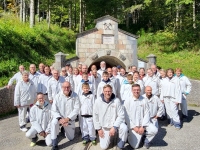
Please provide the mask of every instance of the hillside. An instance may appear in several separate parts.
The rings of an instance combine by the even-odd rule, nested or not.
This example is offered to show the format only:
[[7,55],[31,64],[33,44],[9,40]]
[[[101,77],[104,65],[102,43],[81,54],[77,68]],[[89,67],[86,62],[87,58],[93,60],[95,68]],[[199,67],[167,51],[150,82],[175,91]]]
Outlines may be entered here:
[[[200,79],[199,73],[200,73],[199,69],[200,59],[200,54],[199,47],[198,45],[190,46],[186,46],[182,49],[180,48],[181,44],[180,42],[178,45],[175,39],[180,39],[176,34],[169,32],[146,33],[143,32],[138,40],[138,56],[141,58],[146,59],[146,58],[149,54],[153,54],[157,56],[157,65],[163,68],[163,69],[172,68],[174,69],[178,67],[182,68],[185,75],[193,79]],[[187,42],[182,42],[183,44]]]
[[75,51],[75,36],[74,32],[65,28],[61,28],[55,25],[51,25],[51,29],[52,30],[48,31],[46,22],[37,23],[37,24],[33,29],[29,28],[29,24],[24,24],[20,23],[18,18],[9,15],[4,17],[0,18],[0,87],[6,85],[9,79],[17,70],[19,65],[24,64],[27,70],[30,63],[38,64],[43,61],[44,63],[50,65],[53,63],[55,54],[60,51],[67,54],[74,55]]

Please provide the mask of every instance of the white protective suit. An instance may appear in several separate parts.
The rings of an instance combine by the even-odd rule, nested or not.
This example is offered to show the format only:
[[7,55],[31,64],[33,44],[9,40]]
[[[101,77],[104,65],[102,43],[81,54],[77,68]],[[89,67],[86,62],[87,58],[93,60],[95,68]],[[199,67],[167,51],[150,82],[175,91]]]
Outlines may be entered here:
[[150,86],[152,89],[152,93],[153,95],[157,95],[158,97],[159,93],[159,87],[160,83],[159,82],[159,78],[154,75],[152,77],[148,76],[146,76],[143,78],[144,86],[147,87],[145,86]]
[[74,91],[75,86],[73,78],[73,75],[69,74],[68,75],[65,79],[65,80],[69,82],[71,86],[71,90]]
[[149,107],[150,113],[151,122],[158,128],[158,120],[154,118],[157,116],[157,117],[161,117],[164,113],[164,109],[163,104],[160,100],[156,95],[152,95],[152,96],[149,100],[146,95],[145,93],[143,96],[144,98],[147,102]]
[[58,80],[57,80],[53,77],[49,80],[48,85],[48,90],[47,88],[48,94],[48,99],[50,100],[54,100],[55,96],[61,91],[62,83],[66,82],[65,81],[65,79],[61,76],[60,75]]
[[113,76],[111,77],[110,78],[110,79],[114,86],[116,91],[116,97],[120,99],[121,101],[120,88],[121,87],[119,79]]
[[102,149],[106,149],[108,148],[110,143],[110,139],[109,132],[112,127],[118,128],[119,136],[120,142],[119,140],[118,146],[119,148],[123,148],[125,143],[127,139],[127,132],[128,130],[126,124],[124,123],[125,121],[124,109],[119,99],[114,96],[116,95],[112,94],[111,99],[108,103],[104,99],[104,97],[102,93],[101,95],[95,102],[93,112],[93,116],[94,126],[96,130],[98,130],[102,129],[104,133],[104,138],[99,137],[100,141],[100,146]]
[[35,98],[36,100],[36,90],[33,82],[30,79],[28,82],[24,82],[23,80],[18,82],[15,88],[14,99],[14,106],[21,106],[18,108],[19,122],[20,127],[26,124],[26,119],[25,119],[27,112],[27,110],[32,103],[33,105]]
[[29,73],[29,79],[33,81],[34,85],[35,85],[36,91],[36,93],[38,89],[39,77],[40,75],[36,72],[33,74]]
[[26,133],[26,137],[30,138],[30,139],[34,138],[40,133],[43,131],[49,134],[45,137],[45,141],[47,146],[51,146],[52,141],[51,140],[51,122],[51,105],[47,102],[45,100],[44,106],[41,108],[40,108],[38,100],[35,105],[30,109],[30,119],[31,127]]
[[116,90],[114,85],[111,81],[109,78],[107,82],[106,83],[103,79],[99,84],[97,90],[97,100],[103,92],[103,87],[108,84],[112,87],[112,94],[113,92],[116,96]]
[[140,135],[133,130],[133,128],[138,127],[145,127],[146,131],[145,135],[146,135],[145,143],[149,143],[154,137],[157,134],[158,130],[150,121],[150,113],[148,104],[146,100],[141,95],[139,98],[135,98],[132,94],[125,102],[124,104],[126,117],[126,122],[128,126],[129,130],[128,141],[132,148],[138,148],[142,135]]
[[160,98],[162,100],[164,100],[165,105],[167,114],[168,114],[170,118],[173,122],[174,125],[180,126],[180,119],[178,113],[178,107],[176,103],[181,103],[182,101],[182,94],[180,84],[180,80],[176,76],[171,79],[170,80],[167,76],[166,79],[162,81]]
[[126,80],[124,80],[122,85],[121,86],[120,93],[122,102],[124,103],[125,100],[129,98],[129,97],[132,93],[132,84],[131,84]]
[[16,84],[20,81],[22,80],[22,74],[23,73],[19,72],[17,73],[9,80],[8,85],[11,86],[12,85],[15,80],[16,82]]
[[186,98],[188,94],[190,94],[192,86],[191,83],[187,77],[182,74],[179,76],[181,89],[182,95],[182,103],[180,104],[183,115],[188,116],[187,103],[187,102]]
[[70,120],[68,126],[64,126],[65,134],[65,135],[69,140],[73,140],[75,135],[75,120],[80,110],[80,102],[78,96],[75,92],[71,92],[70,96],[68,97],[62,93],[64,92],[62,91],[56,95],[54,99],[54,101],[52,105],[52,111],[53,119],[51,125],[51,139],[53,140],[57,139],[57,136],[59,132],[59,118],[69,118]]
[[90,92],[86,94],[82,94],[80,97],[80,104],[81,104],[79,121],[82,134],[82,138],[88,141],[90,139],[92,141],[96,139],[96,134],[93,121],[93,106],[95,101],[94,100],[94,96],[91,91]]

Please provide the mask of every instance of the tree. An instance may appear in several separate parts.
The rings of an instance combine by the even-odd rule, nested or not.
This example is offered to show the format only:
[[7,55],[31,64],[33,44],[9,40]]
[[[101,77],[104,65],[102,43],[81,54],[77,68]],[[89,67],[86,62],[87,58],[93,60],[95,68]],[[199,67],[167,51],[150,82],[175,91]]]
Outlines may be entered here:
[[34,5],[35,7],[34,3],[35,5],[35,0],[30,0],[30,28],[33,28],[35,24],[35,8]]

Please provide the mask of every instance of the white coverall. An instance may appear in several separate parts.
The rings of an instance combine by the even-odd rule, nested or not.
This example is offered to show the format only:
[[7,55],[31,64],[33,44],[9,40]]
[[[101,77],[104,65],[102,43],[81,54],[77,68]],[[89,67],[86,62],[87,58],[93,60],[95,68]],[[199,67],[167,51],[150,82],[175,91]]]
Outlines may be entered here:
[[29,108],[32,103],[33,105],[35,98],[36,100],[36,90],[33,82],[30,79],[28,82],[24,82],[23,80],[18,82],[15,88],[14,99],[14,106],[21,106],[18,108],[19,122],[20,127],[26,125],[26,120],[25,118],[27,113],[27,109]]
[[136,80],[138,81],[134,81],[133,80],[134,84],[139,84],[140,85],[140,89],[141,89],[140,95],[143,95],[144,93],[144,84],[143,80]]
[[111,77],[110,78],[110,79],[114,86],[116,91],[116,97],[120,99],[121,101],[120,89],[121,85],[120,87],[120,83],[119,79],[113,76]]
[[163,104],[160,100],[156,95],[152,95],[152,96],[149,100],[146,95],[145,93],[143,96],[144,98],[147,102],[149,107],[150,113],[151,122],[158,128],[158,120],[154,118],[157,116],[157,117],[161,117],[164,113],[164,109]]
[[99,84],[97,90],[97,100],[103,92],[103,87],[108,84],[112,87],[112,94],[113,92],[116,96],[116,90],[114,85],[110,80],[111,79],[107,79],[109,80],[108,82],[104,82],[103,79]]
[[29,73],[29,79],[33,81],[34,85],[35,85],[36,91],[37,93],[39,80],[39,75],[36,71],[34,74]]
[[58,80],[57,80],[53,77],[49,80],[48,85],[47,92],[48,90],[48,99],[50,100],[54,100],[55,96],[61,91],[62,83],[66,82],[65,81],[65,79],[61,76],[60,75]]
[[93,89],[93,93],[94,95],[96,100],[97,94],[97,90],[98,86],[101,81],[101,77],[100,74],[97,74],[97,75],[96,79],[93,75],[92,78],[93,87],[94,91]]
[[[83,92],[82,87],[83,82],[84,84],[84,80],[81,80],[81,81],[78,86],[77,91],[75,91],[78,95],[80,99],[80,95],[81,96]],[[87,82],[89,85],[90,89],[89,92],[90,90],[93,94],[94,88],[93,86],[95,85],[91,84],[93,83],[88,80]]]
[[150,86],[152,89],[152,93],[153,95],[157,95],[158,97],[159,93],[159,87],[160,83],[159,82],[159,78],[154,75],[152,77],[148,76],[146,76],[143,78],[144,86],[147,87],[145,86]]
[[112,94],[110,102],[107,103],[104,99],[103,93],[95,102],[93,112],[93,116],[94,126],[96,130],[98,130],[102,129],[104,133],[104,138],[99,137],[100,141],[100,147],[103,149],[107,149],[109,146],[111,137],[109,136],[109,132],[112,127],[118,128],[119,137],[120,141],[119,140],[118,146],[119,148],[123,148],[125,143],[127,139],[128,129],[125,123],[124,124],[125,120],[124,109],[119,99],[114,96],[114,94]]
[[181,74],[179,78],[180,79],[180,83],[182,95],[182,103],[180,104],[183,115],[188,116],[187,103],[187,102],[186,98],[188,94],[190,94],[192,86],[191,83],[187,77],[182,74]]
[[80,97],[80,104],[81,104],[79,121],[82,134],[82,138],[87,141],[90,139],[92,141],[96,139],[96,134],[93,121],[93,116],[92,118],[93,112],[94,98],[94,94],[93,96],[92,92],[90,92],[86,94],[82,94]]
[[[75,135],[75,120],[80,110],[80,102],[78,96],[75,92],[71,92],[71,95],[68,97],[62,93],[64,92],[62,91],[55,96],[54,101],[52,105],[52,111],[53,119],[51,123],[51,139],[53,140],[57,140],[57,136],[59,132],[59,123],[58,119],[61,118],[69,118],[70,120],[68,126],[64,126],[65,134],[65,135],[69,140],[73,140]],[[57,145],[57,143],[53,143],[53,146]]]
[[71,90],[74,91],[74,86],[75,86],[73,78],[73,75],[69,74],[68,75],[68,76],[64,79],[69,82],[71,86]]
[[12,85],[15,80],[16,82],[16,84],[20,81],[22,80],[22,74],[23,73],[19,72],[17,73],[9,80],[8,85],[11,86]]
[[150,113],[148,104],[144,97],[140,96],[137,100],[132,94],[125,102],[124,104],[126,117],[126,122],[128,126],[129,130],[128,141],[131,146],[131,147],[136,148],[139,146],[142,135],[139,134],[134,131],[133,128],[138,127],[145,127],[146,131],[145,135],[146,135],[145,143],[149,143],[154,137],[157,134],[158,130],[150,121]]
[[181,103],[182,101],[182,94],[180,84],[180,80],[176,76],[171,79],[171,81],[167,76],[166,79],[162,81],[162,85],[160,91],[161,89],[160,98],[162,100],[164,100],[165,105],[167,114],[168,114],[171,120],[175,126],[180,126],[180,119],[178,113],[178,107],[176,103]]
[[122,102],[124,103],[125,100],[128,99],[130,94],[132,94],[132,84],[131,84],[126,80],[124,80],[123,84],[121,86],[120,93]]
[[48,97],[48,89],[47,91],[48,87],[48,83],[49,81],[52,77],[52,75],[41,74],[39,77],[39,79],[38,90],[36,91],[43,93],[45,97],[45,100],[49,101],[47,100],[49,100]]
[[52,141],[51,140],[51,132],[50,128],[51,122],[51,105],[47,102],[45,100],[44,106],[41,108],[40,108],[38,100],[35,105],[30,109],[30,122],[32,126],[31,127],[26,133],[26,137],[30,138],[31,139],[36,137],[37,135],[43,131],[49,134],[45,137],[45,141],[47,146],[51,146]]

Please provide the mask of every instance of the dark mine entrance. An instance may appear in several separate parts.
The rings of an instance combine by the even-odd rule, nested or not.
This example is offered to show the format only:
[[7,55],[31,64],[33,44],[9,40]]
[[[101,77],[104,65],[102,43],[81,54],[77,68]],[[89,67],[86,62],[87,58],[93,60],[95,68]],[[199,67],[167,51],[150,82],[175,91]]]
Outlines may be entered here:
[[126,67],[122,61],[121,61],[117,58],[113,56],[103,56],[97,59],[89,66],[89,71],[92,65],[96,65],[98,70],[99,68],[100,70],[100,63],[101,61],[105,61],[106,63],[106,68],[120,65],[121,67],[126,68]]

